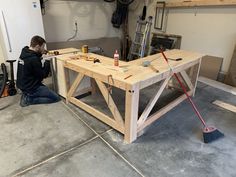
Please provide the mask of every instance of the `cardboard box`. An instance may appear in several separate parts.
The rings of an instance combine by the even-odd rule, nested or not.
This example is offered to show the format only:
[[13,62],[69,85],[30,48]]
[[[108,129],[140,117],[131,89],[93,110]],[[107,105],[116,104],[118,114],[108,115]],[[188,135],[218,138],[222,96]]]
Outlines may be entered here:
[[227,75],[225,81],[226,84],[236,87],[236,45],[234,51],[234,52],[232,57],[230,67]]
[[205,55],[202,59],[201,68],[200,66],[200,71],[199,75],[213,80],[217,80],[218,76],[219,73],[222,65],[223,60],[224,59],[220,57]]

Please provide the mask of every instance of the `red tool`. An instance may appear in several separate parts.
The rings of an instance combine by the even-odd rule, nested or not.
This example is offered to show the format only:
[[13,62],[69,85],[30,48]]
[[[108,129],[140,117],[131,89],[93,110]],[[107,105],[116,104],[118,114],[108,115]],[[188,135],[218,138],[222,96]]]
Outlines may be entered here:
[[[185,87],[183,83],[181,81],[176,73],[173,73],[175,77],[179,83],[181,87],[188,99],[197,116],[203,125],[204,126],[203,131],[203,135],[204,143],[208,143],[220,138],[224,136],[224,134],[222,133],[214,127],[212,126],[208,126],[201,115],[196,106],[187,92]],[[170,69],[173,71],[172,67],[169,65],[168,60],[164,53],[162,49],[161,50],[161,54],[162,54]]]

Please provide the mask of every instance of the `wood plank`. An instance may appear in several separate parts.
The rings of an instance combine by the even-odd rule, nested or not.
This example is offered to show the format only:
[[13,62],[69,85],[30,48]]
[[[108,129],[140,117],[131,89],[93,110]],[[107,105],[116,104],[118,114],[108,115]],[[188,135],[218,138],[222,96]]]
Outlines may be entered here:
[[236,88],[225,84],[220,82],[216,81],[203,77],[200,76],[198,79],[198,81],[199,81],[205,84],[213,87],[224,91],[230,93],[234,95],[236,95]]
[[96,92],[96,84],[95,79],[94,79],[90,77],[90,81],[92,94],[95,94]]
[[194,87],[189,77],[186,72],[187,71],[181,71],[180,73],[184,80],[190,90],[193,90],[194,88]]
[[71,97],[75,92],[78,87],[84,76],[83,74],[79,73],[78,74],[75,80],[71,86],[69,90],[67,95],[67,99]]
[[170,80],[171,77],[168,77],[168,78],[163,81],[162,80],[161,86],[157,92],[151,99],[144,110],[138,121],[138,127],[140,127],[146,120],[152,109],[157,101],[161,95],[163,91],[167,85],[169,80]]
[[[51,53],[44,56],[43,55],[43,59],[47,60],[55,57],[57,58],[58,56],[66,54],[71,54],[71,53],[75,54],[81,50],[74,48],[63,48],[65,49],[51,50],[48,52]],[[59,55],[55,55],[54,53],[55,51],[59,52]]]
[[[139,59],[135,61],[127,62],[119,67],[125,67],[129,70],[126,72],[116,71],[108,69],[103,65],[104,60],[106,65],[110,64],[102,58],[100,64],[86,61],[82,60],[70,60],[66,61],[65,66],[66,67],[78,72],[84,73],[84,74],[94,78],[95,77],[101,81],[106,83],[106,77],[111,74],[114,80],[114,86],[126,90],[127,85],[133,85],[139,83],[141,89],[144,88],[165,78],[168,76],[169,70],[163,58],[158,54]],[[166,52],[167,56],[173,58],[181,57],[184,60],[176,62],[170,62],[170,64],[173,68],[175,72],[181,71],[194,65],[199,62],[198,60],[203,56],[198,53],[190,52],[179,50],[172,50]],[[142,64],[143,61],[151,61],[160,57],[160,59],[153,61],[152,64],[155,68],[159,70],[159,73],[157,73],[148,67],[143,67]],[[128,75],[132,75],[132,77],[128,79],[123,79]],[[66,57],[69,58],[69,56]]]
[[190,68],[190,72],[189,76],[191,80],[191,82],[192,82],[194,87],[193,89],[194,93],[193,91],[193,97],[195,95],[196,87],[197,87],[197,83],[199,75],[201,63],[201,59],[200,59],[198,64],[197,64],[194,66]]
[[193,94],[192,94],[194,98],[196,92],[197,84],[200,71],[201,63],[202,59],[201,57],[199,64],[194,67],[198,68],[196,73],[195,74],[195,78],[192,78],[194,87]]
[[63,49],[51,50],[48,52],[54,54],[55,51],[58,51],[59,52],[59,56],[60,55],[71,53],[76,53],[80,51],[79,49],[73,48],[65,48]]
[[[166,106],[161,109],[149,117],[147,119],[139,128],[138,126],[138,132],[142,130],[149,125],[158,119],[169,111],[175,107],[187,98],[185,94],[181,96],[170,103]],[[190,91],[187,93],[190,95],[194,92]]]
[[[146,88],[147,87],[164,79],[167,77],[171,74],[169,69],[165,69],[167,70],[165,72],[161,72],[161,75],[157,75],[149,78],[150,79],[142,79],[140,82],[140,89]],[[185,70],[199,63],[199,60],[195,60],[195,61],[187,63],[183,66],[179,66],[179,67],[173,69],[174,72],[177,73],[183,70]]]
[[69,72],[67,68],[64,68],[63,63],[63,61],[57,60],[56,61],[57,67],[57,71],[56,75],[57,79],[58,91],[57,93],[65,98],[66,98],[67,93],[70,86],[69,80],[70,80],[69,76]]
[[100,82],[102,81],[95,80],[105,100],[111,112],[114,117],[114,119],[118,122],[116,123],[122,124],[123,127],[124,125],[124,121],[114,101],[107,89],[107,88],[104,83]]
[[171,1],[169,1],[166,3],[166,7],[171,8],[189,7],[193,7],[210,6],[232,6],[236,5],[236,0],[190,0],[182,1],[184,0],[179,1],[173,0]]
[[[66,62],[64,66],[65,67],[72,70],[77,72],[82,73],[85,75],[100,81],[107,83],[107,77],[108,77],[110,72],[106,71],[104,71],[100,73],[99,73],[94,70],[87,70],[86,68],[82,67],[79,65],[74,64]],[[125,90],[127,86],[127,84],[126,83],[116,79],[113,77],[113,79],[114,83],[113,81],[112,86],[114,86],[123,90]],[[114,76],[116,74],[112,75],[113,76]],[[101,68],[100,70],[102,70]]]
[[[69,81],[73,82],[77,75],[78,74],[73,72],[75,71],[68,71],[68,70],[68,68],[65,68],[64,65],[65,60],[60,59],[65,55],[60,55],[55,57],[55,67],[54,65],[56,72],[57,81],[58,89],[58,94],[63,97],[66,98],[68,90],[67,86],[68,87],[70,87],[70,85]],[[87,82],[87,81],[88,78],[84,79],[80,85],[81,85],[77,90],[77,92],[82,89],[86,87],[89,87],[90,85],[91,84]],[[72,51],[75,50],[72,48],[68,48]],[[67,50],[66,48],[65,51]],[[66,70],[67,70],[67,71],[63,71]],[[66,74],[64,73],[67,72]],[[70,55],[72,55],[71,53]],[[70,75],[70,79],[69,77]],[[68,54],[67,55],[68,57]],[[69,83],[66,83],[67,82]]]
[[125,135],[124,140],[125,142],[130,143],[137,139],[137,125],[138,117],[139,99],[139,89],[135,84],[130,90],[126,90],[126,94],[125,111]]
[[[69,90],[71,84],[70,83],[69,69],[68,68],[64,68],[63,66],[62,71],[63,72],[64,70],[64,73],[62,73],[62,76],[65,78],[63,79],[62,80],[63,83],[61,84],[64,85],[63,89],[62,90],[64,91],[61,91],[64,95],[66,99],[66,103],[68,104],[69,103],[67,98],[67,94]],[[59,89],[60,91],[60,86]]]
[[86,87],[88,88],[84,88],[80,90],[75,92],[74,94],[76,97],[87,93],[92,92],[92,87]]
[[77,99],[73,97],[69,98],[69,101],[79,107],[92,115],[96,118],[100,120],[110,126],[123,134],[124,134],[124,127],[123,127],[119,124],[113,119],[103,113],[88,105]]
[[234,105],[232,105],[228,103],[218,100],[215,100],[213,103],[213,104],[225,109],[230,111],[236,113],[236,106]]
[[[186,51],[177,49],[172,49],[174,50],[170,50],[163,52],[166,54],[167,58],[182,58],[183,60],[176,62],[169,61],[170,64],[180,65],[184,63],[193,61],[198,58],[201,58],[203,55],[199,53]],[[166,67],[166,62],[163,57],[159,52],[158,54],[150,55],[143,58],[142,58],[128,62],[128,64],[134,65],[138,65],[141,66],[144,61],[152,61],[152,65],[154,63],[159,65],[155,65],[157,66]],[[171,66],[174,67],[174,65]]]

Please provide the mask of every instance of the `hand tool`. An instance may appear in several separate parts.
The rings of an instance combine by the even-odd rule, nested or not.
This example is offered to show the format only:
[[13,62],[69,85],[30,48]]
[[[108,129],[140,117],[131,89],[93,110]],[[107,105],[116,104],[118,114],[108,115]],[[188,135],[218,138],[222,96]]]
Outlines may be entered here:
[[172,58],[166,58],[169,60],[177,61],[181,61],[183,59],[181,58],[174,58],[176,59]]

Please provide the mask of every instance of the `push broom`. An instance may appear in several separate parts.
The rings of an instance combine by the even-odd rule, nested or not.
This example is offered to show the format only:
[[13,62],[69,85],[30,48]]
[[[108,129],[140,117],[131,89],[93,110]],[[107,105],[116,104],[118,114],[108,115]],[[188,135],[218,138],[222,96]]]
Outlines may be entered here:
[[197,116],[203,125],[203,135],[204,143],[209,143],[220,138],[224,136],[224,134],[222,133],[216,128],[212,126],[208,126],[198,110],[196,106],[187,92],[187,91],[184,85],[181,81],[176,73],[174,73],[172,67],[169,65],[168,60],[164,53],[162,49],[161,48],[161,53],[174,75],[181,87],[188,99]]

